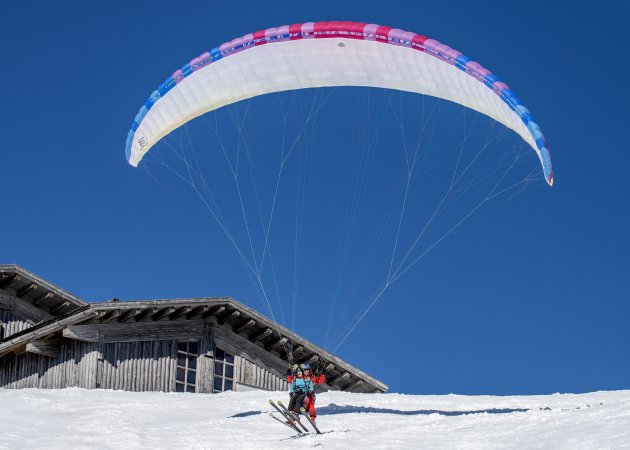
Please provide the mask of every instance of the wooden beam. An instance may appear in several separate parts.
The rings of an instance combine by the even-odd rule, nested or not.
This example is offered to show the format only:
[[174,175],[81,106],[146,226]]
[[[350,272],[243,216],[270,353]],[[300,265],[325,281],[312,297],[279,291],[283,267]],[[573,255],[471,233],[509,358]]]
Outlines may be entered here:
[[3,289],[9,287],[13,282],[20,281],[21,277],[18,275],[14,273],[15,274],[8,275],[4,274],[0,279],[0,289]]
[[143,311],[140,309],[132,309],[125,311],[118,319],[118,323],[123,323],[136,316],[140,314]]
[[335,367],[335,365],[331,363],[329,363],[325,366],[325,370],[328,371],[330,371],[334,369]]
[[125,323],[118,323],[104,324],[98,323],[87,325],[80,324],[72,327],[70,331],[81,339],[85,340],[94,339],[99,336],[103,343],[124,342],[152,341],[165,340],[199,340],[207,324],[203,321],[198,319],[187,321],[172,321],[168,320],[158,321],[145,321],[136,323],[132,321]]
[[0,293],[0,308],[7,309],[12,312],[13,315],[17,316],[20,320],[28,322],[32,325],[44,321],[45,321],[55,318],[40,308],[35,306],[27,300],[18,298],[13,295],[11,295]]
[[206,319],[216,314],[220,314],[227,308],[223,305],[219,305],[213,307],[202,315],[202,319]]
[[265,350],[269,351],[280,345],[281,345],[287,342],[289,340],[285,337],[281,337],[272,343],[266,346],[265,345]]
[[246,320],[240,325],[232,329],[234,333],[238,333],[256,324],[255,320],[251,319],[250,320]]
[[155,314],[159,311],[159,309],[154,307],[150,308],[145,308],[140,310],[140,314],[135,317],[135,322],[140,322],[145,319],[150,319]]
[[344,373],[338,376],[330,378],[331,379],[327,380],[327,384],[331,385],[340,382],[342,382],[347,379],[351,376],[349,372],[344,372]]
[[179,308],[175,313],[171,314],[170,320],[176,320],[184,316],[186,316],[192,311],[192,307],[190,306],[187,306]]
[[63,302],[56,306],[51,309],[50,308],[49,314],[54,315],[59,311],[64,308],[70,305],[70,302],[66,301],[63,301]]
[[95,328],[90,328],[83,325],[73,326],[75,325],[71,325],[63,329],[62,335],[64,338],[76,340],[86,342],[98,342],[98,330]]
[[210,309],[210,305],[202,305],[193,309],[186,317],[187,321],[188,320],[196,318],[205,313]]
[[312,356],[306,361],[309,365],[312,364],[319,359],[319,356],[316,354],[315,354]]
[[54,295],[53,293],[49,291],[39,296],[33,300],[33,304],[34,306],[38,306],[41,303],[53,297]]
[[152,319],[153,321],[157,321],[162,319],[168,316],[174,312],[176,308],[174,307],[168,307],[160,310],[155,314],[153,315]]
[[34,339],[40,338],[62,331],[65,327],[88,319],[95,315],[95,311],[91,307],[86,307],[67,317],[53,320],[40,326],[25,330],[21,333],[0,343],[0,356],[16,350],[23,347],[28,343]]
[[303,352],[304,351],[304,347],[302,345],[298,345],[297,347],[293,349],[293,352],[294,354]]
[[[14,355],[18,356],[25,353],[27,344],[25,344],[18,347],[16,348],[12,351]],[[0,356],[4,356],[5,353],[0,353]],[[8,353],[10,353],[9,351]]]
[[100,323],[106,323],[110,322],[118,317],[122,314],[122,310],[116,309],[110,312],[103,317],[100,321]]
[[28,294],[29,292],[37,289],[38,285],[35,283],[31,283],[16,291],[16,297],[21,298]]
[[351,392],[355,389],[362,385],[364,382],[364,381],[360,379],[343,389],[345,391]]
[[214,329],[214,341],[216,346],[223,349],[229,353],[239,355],[259,366],[264,368],[280,378],[285,379],[286,375],[287,361],[278,356],[275,352],[269,352],[260,346],[252,343],[242,334],[234,334],[228,327],[216,326]]
[[47,340],[41,339],[34,339],[27,343],[26,348],[26,352],[34,353],[49,357],[54,358],[58,357],[60,352],[60,342],[58,338],[52,338]]
[[96,311],[94,316],[83,322],[81,323],[85,325],[98,321],[103,317],[109,313],[110,312],[106,310],[102,310],[100,311]]
[[227,311],[222,314],[222,315],[218,316],[217,321],[220,325],[223,325],[226,321],[237,317],[240,316],[240,312],[238,310],[234,310],[232,311]]
[[256,342],[266,337],[272,333],[274,331],[270,328],[265,328],[255,333],[248,338],[252,342]]

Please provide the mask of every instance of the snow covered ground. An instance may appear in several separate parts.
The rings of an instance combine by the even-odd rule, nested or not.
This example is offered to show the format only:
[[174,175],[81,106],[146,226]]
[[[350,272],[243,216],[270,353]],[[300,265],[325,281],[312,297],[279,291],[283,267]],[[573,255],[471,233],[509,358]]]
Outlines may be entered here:
[[14,449],[57,448],[110,448],[114,449],[175,448],[246,448],[267,449],[305,447],[383,449],[405,448],[449,449],[506,448],[561,448],[565,449],[598,448],[630,448],[630,391],[599,392],[584,394],[561,394],[538,396],[425,396],[394,394],[354,394],[335,392],[320,394],[317,400],[319,414],[318,423],[323,435],[308,435],[295,439],[290,429],[272,420],[266,412],[271,410],[267,400],[271,398],[286,400],[286,392],[230,392],[214,395],[163,393],[134,393],[115,391],[71,389],[61,390],[0,390],[0,448]]

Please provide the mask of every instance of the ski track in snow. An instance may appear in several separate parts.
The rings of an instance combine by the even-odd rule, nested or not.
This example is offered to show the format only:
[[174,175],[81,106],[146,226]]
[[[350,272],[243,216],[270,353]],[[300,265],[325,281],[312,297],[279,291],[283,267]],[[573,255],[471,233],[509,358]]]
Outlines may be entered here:
[[533,396],[469,396],[453,395],[431,396],[395,394],[357,394],[334,392],[318,394],[318,426],[325,435],[305,435],[294,440],[292,431],[269,417],[267,412],[273,410],[267,399],[289,400],[287,392],[230,392],[213,395],[73,389],[59,390],[0,390],[0,449],[70,448],[143,449],[149,448],[274,449],[301,447],[383,449],[520,449],[539,448],[572,449],[630,448],[630,391],[597,392],[584,394],[560,394]]

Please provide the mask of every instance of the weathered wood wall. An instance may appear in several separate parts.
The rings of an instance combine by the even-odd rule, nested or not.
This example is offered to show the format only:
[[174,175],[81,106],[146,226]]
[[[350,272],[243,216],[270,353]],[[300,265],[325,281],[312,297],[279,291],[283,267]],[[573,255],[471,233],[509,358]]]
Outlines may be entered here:
[[235,381],[250,386],[268,390],[288,390],[288,384],[285,378],[281,378],[265,369],[238,355],[235,358]]
[[[0,387],[11,388],[55,388],[78,387],[90,389],[96,388],[135,391],[175,391],[177,352],[178,342],[195,340],[199,342],[199,356],[197,360],[196,393],[212,393],[214,363],[213,354],[215,350],[214,327],[212,323],[196,323],[182,331],[184,322],[175,327],[166,323],[151,324],[137,324],[138,335],[129,332],[135,324],[113,326],[108,330],[101,325],[69,327],[75,339],[61,338],[59,356],[54,358],[28,352],[18,355],[10,354],[0,359]],[[243,348],[239,348],[238,342],[228,342],[229,337],[225,336],[217,345],[224,350],[235,355],[235,389],[242,383],[262,389],[273,390],[287,390],[288,386],[284,378],[251,361],[242,355]],[[177,339],[158,339],[170,335],[158,333],[167,330],[177,335]],[[75,340],[80,336],[93,342]]]
[[8,336],[23,330],[31,326],[32,326],[28,321],[22,320],[10,312],[9,310],[0,308],[0,339],[6,338]]
[[19,355],[10,354],[0,358],[0,387],[11,388],[59,388],[72,387],[95,388],[95,379],[94,374],[98,355],[94,344],[64,339],[61,344],[59,358],[52,358],[32,353],[23,353]]
[[108,389],[134,391],[160,391],[169,392],[175,390],[175,376],[177,345],[177,341],[171,340],[157,340],[155,341],[123,342],[103,345],[103,357],[99,363],[98,374],[95,378],[100,388]]

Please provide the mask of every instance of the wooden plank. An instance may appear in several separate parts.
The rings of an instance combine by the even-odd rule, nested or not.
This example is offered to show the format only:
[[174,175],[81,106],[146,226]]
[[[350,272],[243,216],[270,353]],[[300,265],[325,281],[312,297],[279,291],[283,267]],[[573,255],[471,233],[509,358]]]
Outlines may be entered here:
[[180,308],[171,315],[170,320],[176,320],[183,317],[188,315],[192,310],[192,306],[185,306]]
[[196,392],[201,393],[212,393],[213,379],[214,370],[213,369],[214,362],[213,353],[213,325],[210,323],[205,323],[199,345],[199,355],[197,359]]
[[149,319],[152,319],[152,316],[157,313],[159,309],[155,307],[150,307],[152,308],[146,308],[141,310],[140,314],[135,317],[135,321],[138,322]]
[[236,327],[232,328],[234,333],[238,333],[256,324],[255,320],[251,319],[247,320],[246,320],[242,323]]
[[364,384],[364,382],[363,380],[359,379],[343,389],[344,391],[351,392],[355,392],[360,386]]
[[63,330],[62,335],[64,338],[76,340],[86,342],[97,342],[98,340],[99,333],[97,329],[83,325],[69,325]]
[[41,303],[46,301],[55,296],[54,295],[54,294],[49,291],[45,293],[41,295],[40,295],[33,300],[33,305],[38,307]]
[[255,364],[265,368],[280,377],[285,375],[284,371],[288,363],[275,354],[267,351],[258,345],[254,344],[239,334],[235,334],[224,326],[217,326],[214,329],[215,346],[219,347],[232,354],[241,356],[251,361]]
[[186,319],[191,320],[189,319],[197,318],[202,315],[209,311],[210,307],[209,305],[202,305],[192,309],[192,310],[186,317]]
[[60,340],[57,338],[52,338],[47,340],[41,339],[33,339],[26,345],[25,352],[33,353],[53,358],[59,357],[60,349]]
[[102,323],[106,323],[110,322],[118,317],[123,313],[120,309],[114,309],[116,310],[112,310],[102,318],[101,318],[100,322]]
[[52,308],[49,310],[49,314],[53,315],[53,316],[57,314],[59,312],[71,305],[72,304],[68,301],[64,301],[62,302],[61,302],[56,306]]
[[90,324],[94,322],[98,322],[101,318],[108,314],[109,311],[95,311],[93,316],[90,318],[81,322],[81,323],[85,325]]
[[279,338],[272,343],[266,346],[265,345],[265,350],[269,351],[272,350],[277,347],[286,343],[289,340],[284,336]]
[[158,321],[168,317],[168,316],[174,312],[176,308],[174,307],[166,307],[168,308],[163,308],[158,311],[157,313],[152,316],[152,320],[154,321]]
[[265,328],[255,333],[248,338],[252,342],[256,342],[270,335],[273,331],[271,328]]
[[0,344],[0,356],[13,351],[18,347],[24,346],[33,339],[43,337],[62,330],[66,325],[70,325],[91,317],[95,312],[89,308],[84,310],[72,315],[59,320],[55,320],[31,331],[28,331],[21,335]]
[[229,311],[229,310],[224,313],[218,316],[217,318],[217,322],[221,325],[225,323],[227,321],[235,318],[239,316],[240,316],[241,313],[237,310]]
[[3,307],[11,312],[15,316],[21,320],[29,322],[32,324],[52,319],[52,315],[47,313],[41,309],[34,306],[26,300],[11,296],[0,294],[0,307]]
[[201,315],[202,319],[206,319],[215,315],[221,314],[227,308],[223,305],[219,305],[211,308],[206,312]]
[[345,372],[335,377],[333,377],[327,381],[327,384],[331,385],[336,384],[338,384],[350,378],[351,376],[350,372]]
[[3,274],[1,278],[0,279],[0,289],[5,289],[9,287],[12,283],[17,282],[21,280],[21,277],[15,273],[11,274]]
[[16,297],[21,298],[25,296],[32,291],[36,290],[39,286],[35,283],[30,283],[28,284],[22,288],[17,290],[16,293]]
[[140,309],[131,309],[127,311],[126,311],[118,318],[118,322],[122,323],[126,322],[131,319],[140,314],[143,311]]
[[94,336],[97,331],[103,333],[104,343],[163,340],[196,340],[200,339],[204,328],[204,321],[200,320],[192,320],[188,321],[155,321],[123,323],[101,324],[97,323],[86,325],[74,325],[71,329],[74,334],[86,339]]

